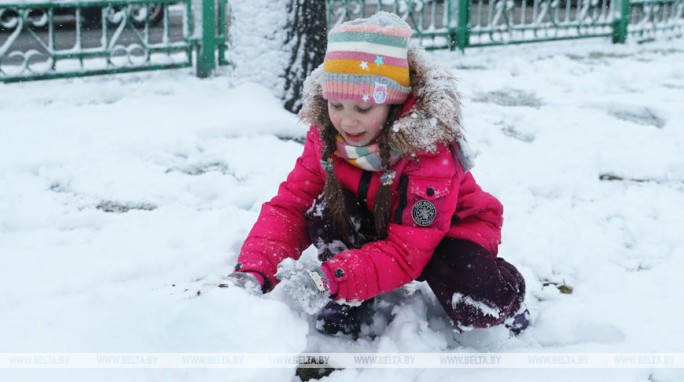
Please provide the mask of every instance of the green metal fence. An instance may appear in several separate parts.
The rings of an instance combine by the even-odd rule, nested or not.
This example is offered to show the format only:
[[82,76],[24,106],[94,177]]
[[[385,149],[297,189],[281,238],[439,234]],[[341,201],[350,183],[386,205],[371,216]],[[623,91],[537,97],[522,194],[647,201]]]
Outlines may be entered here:
[[192,51],[196,43],[192,38],[193,25],[191,0],[111,0],[106,2],[98,1],[39,3],[0,4],[0,80],[7,82],[22,80],[54,78],[168,68],[188,67],[193,65]]
[[626,28],[628,34],[642,41],[652,39],[659,33],[667,33],[681,36],[684,32],[684,0],[662,0],[658,1],[644,0],[631,0],[629,8],[625,10],[628,14],[629,23]]
[[648,38],[659,32],[669,32],[681,35],[684,28],[684,0],[442,0],[328,0],[328,23],[332,26],[354,18],[366,17],[380,10],[384,10],[398,14],[414,28],[416,38],[428,49],[464,49],[470,47],[525,43],[596,37],[613,37],[614,42],[624,42],[628,34],[642,39]]
[[[193,6],[193,0],[87,0],[75,2],[43,2],[0,3],[0,82],[67,77],[194,66],[199,77],[209,76],[218,65],[226,65],[229,0],[195,0],[201,7]],[[684,31],[684,0],[326,0],[329,27],[348,20],[371,15],[381,10],[397,13],[414,28],[416,38],[428,49],[463,49],[474,47],[594,37],[612,37],[614,43],[622,43],[629,37],[647,41],[658,34],[682,35]]]

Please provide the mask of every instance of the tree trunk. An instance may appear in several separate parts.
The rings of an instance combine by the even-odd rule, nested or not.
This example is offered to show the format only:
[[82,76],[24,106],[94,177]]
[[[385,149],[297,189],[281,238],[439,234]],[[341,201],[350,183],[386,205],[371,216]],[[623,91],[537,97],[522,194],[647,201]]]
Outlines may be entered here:
[[302,105],[301,100],[303,84],[307,76],[323,62],[327,46],[327,35],[326,0],[288,0],[287,8],[289,16],[287,27],[286,43],[291,47],[289,64],[285,69],[284,75],[283,104],[286,109],[294,113],[298,112]]

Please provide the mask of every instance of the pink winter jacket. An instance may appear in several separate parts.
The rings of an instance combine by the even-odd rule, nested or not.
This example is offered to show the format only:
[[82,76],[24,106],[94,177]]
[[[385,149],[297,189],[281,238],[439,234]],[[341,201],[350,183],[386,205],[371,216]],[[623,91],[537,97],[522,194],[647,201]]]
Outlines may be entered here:
[[[469,171],[465,174],[447,146],[440,146],[436,153],[422,153],[413,158],[399,160],[392,168],[398,174],[392,187],[393,211],[386,239],[367,244],[361,248],[341,253],[325,263],[333,272],[338,284],[337,298],[349,301],[365,300],[400,287],[416,279],[422,272],[440,241],[445,237],[470,240],[482,246],[495,255],[499,244],[503,210],[501,204],[493,197],[480,189]],[[298,258],[304,249],[311,245],[306,229],[305,213],[318,195],[322,193],[325,176],[320,164],[322,144],[317,129],[313,127],[308,132],[303,154],[297,159],[295,167],[272,200],[264,204],[258,219],[243,245],[238,261],[238,270],[257,272],[267,280],[269,289],[275,286],[277,265],[285,258]],[[358,198],[363,171],[335,156],[335,174],[344,188],[354,191]],[[436,210],[434,221],[427,227],[419,226],[412,216],[413,206],[421,200],[426,200],[433,204]],[[367,187],[367,206],[372,212],[376,194],[380,186],[380,172],[373,172]]]
[[[416,150],[409,155],[405,155],[390,168],[397,173],[392,189],[392,212],[386,238],[339,254],[324,263],[332,273],[338,285],[337,298],[349,301],[362,301],[398,288],[418,278],[440,242],[446,237],[469,240],[482,246],[495,256],[501,236],[503,207],[493,196],[481,190],[470,172],[465,170],[449,144],[432,142],[431,150]],[[257,221],[241,249],[236,270],[261,274],[266,280],[265,290],[272,289],[278,282],[275,277],[278,264],[287,257],[296,259],[311,245],[306,228],[305,213],[323,190],[325,175],[320,163],[322,143],[318,129],[313,125],[308,131],[302,155],[297,159],[295,167],[280,187],[277,195],[263,206]],[[372,172],[370,178],[361,176],[365,172],[334,155],[334,172],[343,187],[354,192],[361,200],[366,199],[368,209],[373,212],[376,192],[380,189],[380,172]],[[431,123],[430,116],[439,114],[445,91],[440,89],[432,93],[423,91],[419,100],[412,96],[403,109],[404,118],[394,125],[402,128],[401,134],[409,134],[411,129],[422,129]],[[413,88],[431,82],[422,75],[420,58],[409,54],[409,63],[414,70],[412,77],[417,83]],[[434,73],[434,67],[423,70],[430,73],[440,86],[446,81]],[[460,124],[460,109],[455,108],[454,122]],[[404,139],[403,143],[417,141],[421,139]],[[430,213],[430,203],[437,214]]]

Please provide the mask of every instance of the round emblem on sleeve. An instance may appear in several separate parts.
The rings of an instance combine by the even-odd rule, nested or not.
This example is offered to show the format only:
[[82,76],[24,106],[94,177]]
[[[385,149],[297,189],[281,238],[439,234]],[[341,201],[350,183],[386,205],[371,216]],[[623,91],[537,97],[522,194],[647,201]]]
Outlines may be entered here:
[[421,200],[415,203],[412,209],[412,217],[415,223],[420,226],[425,227],[430,225],[433,223],[437,213],[434,205],[430,201],[426,200]]

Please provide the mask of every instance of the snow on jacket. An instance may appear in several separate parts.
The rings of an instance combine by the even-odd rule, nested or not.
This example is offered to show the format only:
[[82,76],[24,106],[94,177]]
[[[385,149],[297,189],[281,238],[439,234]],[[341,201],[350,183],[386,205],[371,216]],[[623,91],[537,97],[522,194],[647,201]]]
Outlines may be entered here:
[[[402,153],[402,158],[390,168],[397,173],[392,189],[392,211],[386,238],[339,254],[324,263],[333,273],[338,285],[337,300],[362,301],[395,289],[416,279],[428,262],[438,244],[446,237],[469,240],[482,246],[495,256],[500,242],[503,207],[493,196],[481,190],[469,171],[471,160],[461,128],[460,105],[453,75],[446,69],[432,63],[423,50],[413,47],[409,51],[412,93],[394,124],[388,137],[391,146]],[[304,104],[300,117],[312,125],[307,134],[303,153],[274,198],[263,205],[259,217],[241,249],[236,270],[256,272],[266,279],[265,290],[272,289],[277,282],[275,275],[279,263],[286,258],[298,258],[311,243],[307,233],[305,214],[323,190],[325,174],[321,167],[322,143],[318,127],[326,120],[327,104],[321,97],[320,78],[321,70],[317,69],[305,83]],[[342,186],[367,202],[368,209],[373,212],[376,192],[380,189],[380,172],[364,171],[335,156],[334,171]]]

